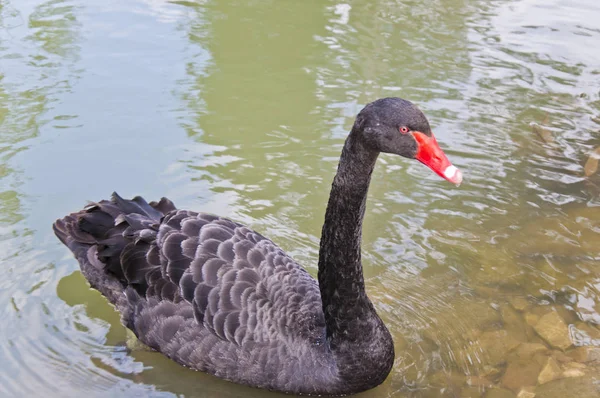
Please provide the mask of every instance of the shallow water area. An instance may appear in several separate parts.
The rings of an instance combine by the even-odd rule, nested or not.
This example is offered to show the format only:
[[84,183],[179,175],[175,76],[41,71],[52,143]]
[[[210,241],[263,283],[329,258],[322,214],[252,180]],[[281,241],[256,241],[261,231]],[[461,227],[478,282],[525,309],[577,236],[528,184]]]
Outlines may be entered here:
[[383,154],[379,159],[370,189],[363,235],[363,262],[368,293],[396,340],[396,363],[385,383],[359,397],[594,397],[600,395],[600,174],[587,164],[600,144],[600,52],[594,50],[600,40],[600,4],[593,0],[561,1],[522,0],[468,1],[239,2],[139,0],[130,1],[12,0],[0,2],[0,312],[0,396],[136,396],[243,397],[284,396],[232,384],[182,367],[138,345],[120,324],[118,315],[100,294],[89,288],[70,253],[54,237],[50,224],[57,218],[116,191],[126,198],[139,194],[152,201],[166,195],[180,207],[219,214],[244,223],[273,240],[315,275],[320,231],[329,190],[343,143],[357,112],[370,100],[395,95],[416,102],[428,117],[441,147],[465,178],[457,189],[418,163]]

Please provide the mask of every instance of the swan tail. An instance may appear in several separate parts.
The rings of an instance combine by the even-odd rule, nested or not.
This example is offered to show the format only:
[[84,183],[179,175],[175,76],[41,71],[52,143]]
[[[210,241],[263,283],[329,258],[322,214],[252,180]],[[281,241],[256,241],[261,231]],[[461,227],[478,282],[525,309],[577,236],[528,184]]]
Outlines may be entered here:
[[59,240],[71,250],[79,262],[82,272],[90,284],[115,304],[121,299],[126,288],[130,286],[139,291],[146,290],[146,273],[159,265],[147,260],[154,243],[160,222],[164,215],[176,208],[170,200],[163,198],[159,201],[147,203],[144,199],[138,196],[130,200],[124,199],[114,192],[111,199],[91,203],[82,210],[68,215],[56,221],[53,226],[54,231]]

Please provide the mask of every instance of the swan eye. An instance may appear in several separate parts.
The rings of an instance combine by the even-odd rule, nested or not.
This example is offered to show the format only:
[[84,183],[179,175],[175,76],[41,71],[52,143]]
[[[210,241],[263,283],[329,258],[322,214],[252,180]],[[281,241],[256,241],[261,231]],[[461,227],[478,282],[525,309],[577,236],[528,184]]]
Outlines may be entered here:
[[407,134],[409,132],[409,128],[405,126],[401,126],[403,127],[400,127],[399,131],[403,134]]

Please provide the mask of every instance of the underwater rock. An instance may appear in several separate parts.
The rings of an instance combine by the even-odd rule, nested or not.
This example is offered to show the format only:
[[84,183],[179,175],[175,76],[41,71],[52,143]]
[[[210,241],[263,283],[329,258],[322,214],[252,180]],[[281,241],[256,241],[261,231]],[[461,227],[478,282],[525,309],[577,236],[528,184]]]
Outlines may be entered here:
[[491,380],[497,380],[502,373],[503,373],[504,369],[502,368],[489,365],[484,365],[484,366],[481,370],[480,375],[485,377]]
[[512,307],[516,310],[521,312],[525,310],[529,307],[530,303],[529,302],[526,298],[519,296],[510,299],[509,301]]
[[587,398],[597,398],[600,394],[600,385],[595,383],[592,379],[583,377],[577,377],[573,378],[569,378],[559,379],[539,386],[536,390],[536,396],[546,398],[564,398],[568,397]]
[[536,134],[547,144],[554,144],[555,140],[553,134],[547,129],[543,127],[543,126],[536,123],[531,123],[530,125],[532,129],[532,131]]
[[524,359],[533,357],[537,354],[544,354],[548,352],[548,348],[544,344],[536,343],[521,343],[517,349],[515,350],[515,354],[520,358]]
[[576,361],[581,363],[592,362],[600,362],[600,348],[596,347],[578,347],[568,352],[567,351],[567,355]]
[[489,390],[488,390],[484,397],[487,398],[515,398],[515,394],[511,391],[507,389],[499,388],[493,388]]
[[467,301],[462,303],[460,307],[455,307],[457,312],[456,317],[464,320],[468,320],[470,325],[479,330],[484,330],[497,329],[501,324],[501,317],[499,312],[484,301]]
[[559,350],[553,350],[551,354],[554,359],[560,364],[568,363],[573,361],[573,358],[569,356],[564,352]]
[[537,395],[534,392],[535,387],[525,387],[518,392],[517,398],[533,398]]
[[566,378],[570,378],[581,377],[585,375],[585,372],[580,369],[574,368],[570,368],[572,369],[566,369],[562,374],[562,376]]
[[558,363],[553,358],[549,357],[547,360],[546,364],[543,368],[538,377],[538,384],[544,384],[562,377],[562,371]]
[[600,147],[598,147],[591,153],[589,157],[584,166],[584,173],[586,177],[588,177],[595,173],[598,169],[598,164],[600,157]]
[[525,316],[525,320],[527,324],[533,327],[539,322],[540,316],[539,316],[536,314],[530,313],[526,313]]
[[538,335],[544,339],[550,346],[564,350],[570,347],[572,344],[569,333],[568,327],[559,314],[555,312],[551,312],[539,318],[541,319],[535,324],[534,328]]
[[504,328],[515,339],[521,341],[527,341],[528,339],[527,331],[530,327],[525,323],[522,314],[518,312],[511,306],[507,305],[503,305],[500,310]]
[[528,359],[518,360],[510,362],[509,363],[501,382],[502,386],[507,388],[515,392],[519,391],[524,386],[529,386],[536,385],[538,377],[542,367],[530,358]]
[[488,388],[494,386],[495,383],[487,378],[482,376],[469,376],[466,381],[467,385],[473,387],[484,388]]
[[484,332],[478,339],[479,345],[483,351],[482,355],[486,364],[495,365],[504,362],[506,359],[506,354],[510,351],[519,346],[520,342],[513,337],[505,330],[499,330],[495,331]]
[[587,366],[583,364],[575,362],[571,362],[564,365],[564,370],[562,374],[563,377],[580,377],[585,375],[587,373],[583,370],[587,368]]

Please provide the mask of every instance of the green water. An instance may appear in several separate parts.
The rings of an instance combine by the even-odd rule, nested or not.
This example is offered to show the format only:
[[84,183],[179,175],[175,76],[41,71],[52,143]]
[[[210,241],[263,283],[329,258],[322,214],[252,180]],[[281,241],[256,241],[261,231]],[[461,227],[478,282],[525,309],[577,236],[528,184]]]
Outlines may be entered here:
[[[116,396],[261,397],[278,395],[235,385],[181,367],[158,354],[138,348],[124,349],[124,341],[131,340],[108,302],[86,284],[69,252],[52,236],[52,221],[116,190],[123,196],[169,197],[180,207],[217,213],[245,223],[277,242],[315,275],[319,236],[329,189],[343,142],[357,112],[367,103],[382,96],[401,96],[418,104],[428,116],[440,144],[466,178],[461,188],[453,187],[416,162],[382,155],[373,176],[364,228],[363,253],[368,292],[396,340],[397,360],[386,382],[363,397],[515,397],[524,386],[546,398],[562,388],[594,388],[600,377],[597,356],[600,338],[600,172],[585,177],[583,165],[600,142],[600,6],[597,1],[522,0],[352,1],[236,1],[92,0],[80,1],[2,0],[0,6],[0,396]],[[548,323],[564,330],[565,345],[543,338]],[[556,363],[555,381],[547,381],[547,369]]]

